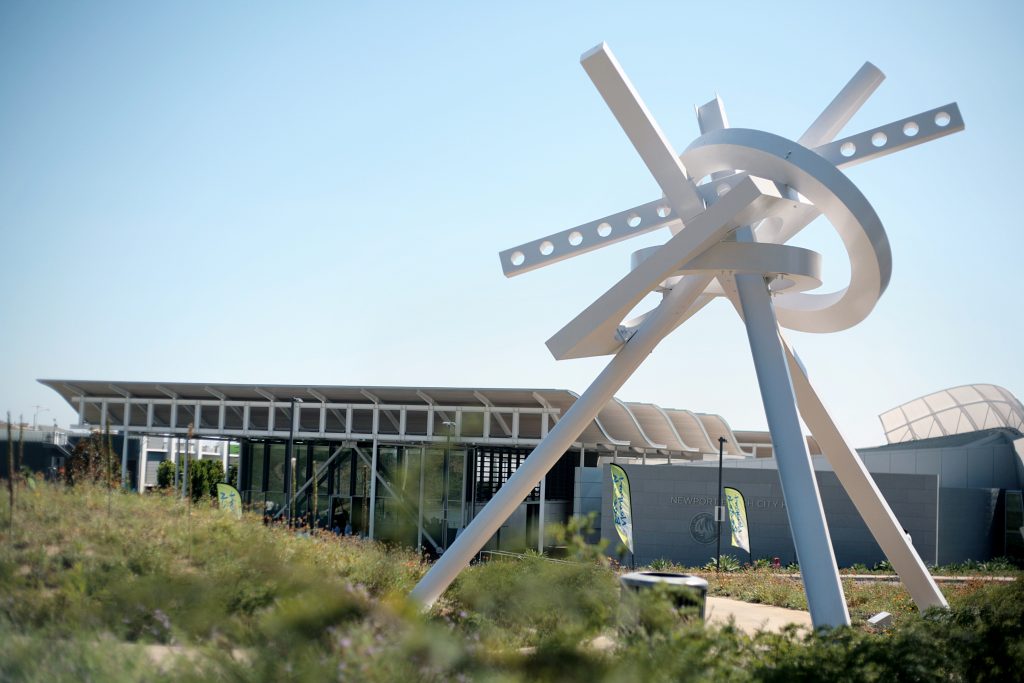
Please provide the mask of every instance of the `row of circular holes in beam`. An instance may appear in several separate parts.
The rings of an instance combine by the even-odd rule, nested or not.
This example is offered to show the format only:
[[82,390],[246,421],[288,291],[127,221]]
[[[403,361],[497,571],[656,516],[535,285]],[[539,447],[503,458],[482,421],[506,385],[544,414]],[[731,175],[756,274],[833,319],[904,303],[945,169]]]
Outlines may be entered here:
[[[577,229],[568,234],[567,239],[570,246],[579,246],[583,241],[583,233]],[[597,227],[596,231],[599,237],[605,238],[612,234],[613,228],[609,222],[602,222]],[[554,244],[549,240],[544,240],[538,246],[539,253],[543,256],[548,256],[554,252]],[[525,261],[525,254],[521,251],[515,251],[510,256],[510,261],[513,266],[521,266]],[[637,228],[642,222],[642,218],[635,212],[626,217],[626,223],[631,228]],[[672,212],[671,207],[662,204],[656,208],[657,216],[662,219],[667,218]]]
[[[878,131],[873,134],[870,139],[873,146],[877,148],[884,147],[888,141],[888,137],[884,132]],[[913,137],[917,135],[920,129],[918,125],[915,121],[908,121],[903,125],[902,132],[907,137]],[[942,127],[949,125],[952,117],[946,112],[942,111],[935,114],[934,121],[937,126]],[[846,142],[840,146],[840,154],[848,158],[853,156],[856,152],[856,145],[852,142]]]
[[[914,121],[909,121],[904,124],[902,131],[905,136],[910,137],[916,136],[920,130],[918,124]],[[883,147],[888,141],[888,137],[884,132],[878,131],[871,136],[871,142],[877,148]],[[545,240],[538,245],[538,250],[542,256],[548,256],[554,252],[554,244],[549,240]],[[950,123],[951,119],[950,115],[943,111],[935,114],[934,121],[937,126],[944,127]],[[840,146],[840,153],[845,157],[852,157],[856,152],[856,145],[852,142],[847,142]],[[575,230],[568,234],[568,241],[571,246],[579,246],[583,240],[582,232]],[[510,260],[513,266],[521,266],[525,261],[525,254],[521,251],[515,251],[510,255]],[[597,233],[601,238],[608,237],[612,231],[612,226],[606,222],[601,222],[597,228]],[[632,213],[627,218],[627,224],[633,228],[638,227],[642,220],[638,214]],[[657,213],[660,218],[666,218],[671,212],[671,208],[667,206],[658,206]],[[717,194],[722,195],[731,189],[729,185],[723,184],[717,188]]]

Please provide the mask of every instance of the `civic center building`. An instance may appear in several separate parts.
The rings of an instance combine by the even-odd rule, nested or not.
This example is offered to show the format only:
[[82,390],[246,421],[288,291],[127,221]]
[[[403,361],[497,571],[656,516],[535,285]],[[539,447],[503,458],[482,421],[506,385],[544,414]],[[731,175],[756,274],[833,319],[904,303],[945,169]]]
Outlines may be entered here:
[[[128,438],[119,441],[125,480],[142,493],[155,485],[158,462],[179,459],[187,448],[193,458],[216,458],[238,467],[239,490],[250,509],[268,515],[318,515],[318,524],[328,527],[344,507],[355,533],[443,553],[578,397],[565,390],[259,385],[40,380],[65,398],[78,414],[77,429],[109,429]],[[723,437],[724,485],[739,489],[746,498],[752,556],[796,560],[768,432],[734,431],[722,416],[612,399],[489,542],[487,549],[555,551],[545,525],[593,513],[597,527],[591,540],[606,539],[610,556],[620,552],[611,517],[608,463],[620,463],[630,477],[636,562],[643,565],[661,557],[688,565],[703,564],[715,554],[719,437]],[[859,450],[859,454],[924,561],[936,565],[1006,555],[1024,557],[1021,491],[1024,480],[1024,406],[1009,392],[993,385],[969,385],[936,392],[881,414],[888,444]],[[812,439],[808,441],[839,566],[875,563],[885,559]],[[728,524],[723,527],[723,550],[747,562],[746,552],[728,548]]]

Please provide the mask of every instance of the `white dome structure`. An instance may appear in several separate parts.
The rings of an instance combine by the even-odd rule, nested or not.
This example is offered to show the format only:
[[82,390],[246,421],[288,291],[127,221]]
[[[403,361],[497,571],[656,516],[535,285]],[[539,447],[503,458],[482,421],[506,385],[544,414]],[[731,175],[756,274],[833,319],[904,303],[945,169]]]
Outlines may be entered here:
[[1024,433],[1024,405],[1008,390],[992,384],[972,384],[945,389],[918,398],[884,412],[879,416],[889,444],[979,431],[996,428],[1008,428]]

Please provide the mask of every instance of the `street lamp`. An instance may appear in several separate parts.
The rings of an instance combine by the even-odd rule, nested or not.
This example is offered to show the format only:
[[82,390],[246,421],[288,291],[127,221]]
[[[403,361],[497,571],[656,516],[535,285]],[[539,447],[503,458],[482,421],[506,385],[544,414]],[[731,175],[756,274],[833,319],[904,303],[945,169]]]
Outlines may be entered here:
[[49,409],[40,405],[34,405],[35,410],[33,418],[33,430],[36,430],[38,427],[38,416],[40,412],[48,412]]
[[287,454],[285,465],[285,486],[286,494],[289,498],[287,508],[287,523],[289,528],[292,528],[294,499],[293,490],[294,474],[296,459],[294,456],[294,444],[295,416],[296,404],[300,404],[303,402],[302,398],[296,397],[290,398],[289,436]]

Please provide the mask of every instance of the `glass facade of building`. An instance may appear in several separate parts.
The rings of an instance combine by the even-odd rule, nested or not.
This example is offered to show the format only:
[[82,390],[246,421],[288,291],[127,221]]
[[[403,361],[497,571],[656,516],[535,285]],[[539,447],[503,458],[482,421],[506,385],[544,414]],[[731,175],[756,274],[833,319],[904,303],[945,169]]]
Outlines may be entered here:
[[[341,519],[347,519],[353,534],[420,548],[436,555],[444,551],[529,455],[530,448],[486,447],[463,443],[414,445],[378,443],[376,454],[376,488],[373,484],[373,442],[330,443],[295,440],[290,456],[287,442],[264,440],[243,440],[241,446],[241,471],[240,492],[250,509],[263,512],[268,519],[286,518],[289,498],[294,499],[292,517],[324,529],[342,529]],[[567,452],[544,480],[545,523],[566,521],[573,497],[574,469],[580,460],[578,451]],[[515,551],[539,547],[541,488],[539,482],[523,505],[519,527],[495,536],[489,548]],[[293,458],[295,471],[293,492],[286,489],[286,468]]]

